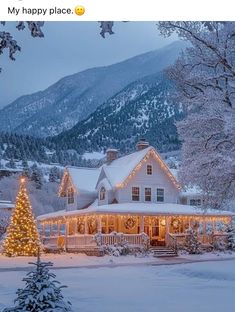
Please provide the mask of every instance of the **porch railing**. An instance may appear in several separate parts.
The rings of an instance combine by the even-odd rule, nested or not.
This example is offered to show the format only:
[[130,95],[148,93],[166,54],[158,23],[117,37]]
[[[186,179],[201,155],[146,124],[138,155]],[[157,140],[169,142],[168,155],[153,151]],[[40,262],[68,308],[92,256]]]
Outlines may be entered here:
[[104,234],[98,233],[100,234],[92,235],[86,234],[70,235],[66,237],[65,235],[46,237],[42,237],[43,244],[46,248],[53,249],[69,249],[82,248],[88,246],[97,246],[112,245],[119,244],[127,242],[130,246],[145,246],[148,244],[149,240],[148,236],[144,233],[138,234],[128,234],[116,233]]
[[[226,233],[213,233],[211,234],[199,234],[198,236],[198,240],[202,245],[203,246],[214,246],[212,245],[219,241],[223,241],[226,244],[228,241],[228,234]],[[167,236],[167,246],[178,249],[185,247],[186,241],[186,237],[190,235],[188,233],[184,233],[176,234],[169,233]]]
[[118,233],[114,234],[110,233],[111,234],[100,234],[100,238],[99,243],[101,245],[111,245],[120,244],[124,242],[128,243],[130,245],[137,245],[141,246],[145,244],[144,243],[143,234],[126,234]]
[[95,236],[87,234],[85,235],[77,235],[67,236],[67,247],[69,248],[81,246],[96,246],[96,244],[93,238]]
[[178,251],[178,243],[176,237],[172,234],[168,233],[167,236],[166,241],[167,247],[168,247],[172,248],[175,252],[176,254]]

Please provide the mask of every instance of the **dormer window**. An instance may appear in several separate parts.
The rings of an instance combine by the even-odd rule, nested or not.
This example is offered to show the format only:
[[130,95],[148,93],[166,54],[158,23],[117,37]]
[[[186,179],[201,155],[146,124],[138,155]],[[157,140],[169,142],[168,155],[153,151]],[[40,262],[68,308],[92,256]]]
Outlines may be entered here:
[[74,191],[72,187],[71,186],[68,190],[68,204],[73,204],[74,202]]
[[147,175],[152,175],[152,165],[148,164],[146,170]]
[[101,200],[105,200],[106,195],[106,191],[105,187],[101,187],[99,195],[99,199]]

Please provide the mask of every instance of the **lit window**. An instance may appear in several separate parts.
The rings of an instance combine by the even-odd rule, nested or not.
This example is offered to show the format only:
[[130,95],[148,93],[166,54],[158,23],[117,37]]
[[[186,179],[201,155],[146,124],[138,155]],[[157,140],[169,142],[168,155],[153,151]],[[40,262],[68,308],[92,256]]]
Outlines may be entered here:
[[135,201],[139,201],[140,199],[140,191],[139,187],[132,187],[132,200]]
[[190,205],[195,206],[200,206],[201,204],[201,199],[190,199]]
[[145,201],[151,201],[151,188],[145,188]]
[[100,200],[105,200],[106,194],[106,189],[103,187],[101,187],[100,192]]
[[152,165],[147,165],[147,175],[152,175]]
[[153,218],[151,224],[152,222],[152,237],[158,237],[160,233],[159,228],[159,219],[157,218]]
[[164,202],[164,189],[160,188],[157,188],[157,202]]
[[74,191],[72,187],[68,189],[68,204],[73,204],[74,202]]

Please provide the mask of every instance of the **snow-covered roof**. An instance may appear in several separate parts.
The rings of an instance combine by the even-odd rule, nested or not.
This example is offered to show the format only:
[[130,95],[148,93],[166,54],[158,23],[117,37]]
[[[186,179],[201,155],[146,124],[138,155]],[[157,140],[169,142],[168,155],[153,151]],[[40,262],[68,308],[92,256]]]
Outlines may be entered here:
[[108,191],[112,189],[112,187],[107,179],[108,178],[106,178],[102,179],[99,183],[99,185],[103,185],[104,186],[107,191],[108,189]]
[[[103,165],[103,170],[104,170],[107,177],[113,187],[114,187],[121,183],[125,181],[125,180],[142,160],[147,154],[148,152],[152,151],[157,154],[160,159],[160,157],[152,146],[150,146],[146,148],[141,150],[119,158],[113,161],[109,164],[107,164]],[[169,174],[172,175],[173,179],[175,179],[171,172],[169,170]],[[168,170],[168,168],[166,165],[166,169]]]
[[77,190],[78,192],[81,191],[95,192],[95,188],[100,172],[101,168],[94,168],[76,167],[65,167],[68,172],[72,180],[72,182],[74,186]]
[[181,195],[184,196],[192,196],[199,195],[203,195],[203,192],[199,187],[195,186],[191,186],[193,187],[188,187],[184,190],[181,191]]
[[73,211],[60,211],[39,216],[37,219],[41,221],[48,219],[70,216],[74,216],[96,214],[123,214],[146,215],[144,216],[153,215],[179,215],[202,216],[231,216],[235,215],[234,213],[227,211],[218,210],[212,209],[203,209],[198,207],[187,205],[176,204],[168,203],[124,203],[118,204],[100,205],[99,207],[97,200],[87,208]]
[[9,209],[9,208],[13,209],[14,208],[14,204],[12,202],[8,201],[1,200],[0,203],[0,209]]

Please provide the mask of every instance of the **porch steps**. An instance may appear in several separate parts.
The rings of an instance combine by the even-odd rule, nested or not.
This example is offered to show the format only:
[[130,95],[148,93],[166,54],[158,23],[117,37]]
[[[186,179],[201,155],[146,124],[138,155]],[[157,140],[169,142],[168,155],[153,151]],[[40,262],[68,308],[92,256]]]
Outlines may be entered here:
[[150,251],[152,252],[154,257],[174,257],[178,256],[177,252],[171,248],[170,248],[163,246],[152,246],[151,248],[150,246]]

